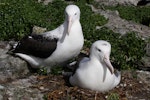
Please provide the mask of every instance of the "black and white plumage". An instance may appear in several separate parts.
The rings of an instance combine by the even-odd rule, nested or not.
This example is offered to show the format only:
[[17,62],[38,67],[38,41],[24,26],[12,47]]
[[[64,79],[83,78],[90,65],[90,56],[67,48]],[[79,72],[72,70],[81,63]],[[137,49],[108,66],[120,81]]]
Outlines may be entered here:
[[93,43],[90,50],[90,54],[89,58],[86,57],[81,60],[77,69],[75,73],[71,76],[70,76],[69,80],[71,84],[71,85],[89,89],[98,91],[102,92],[107,91],[112,89],[119,84],[121,79],[121,75],[119,71],[116,72],[118,73],[114,73],[114,69],[109,59],[110,57],[111,46],[109,42],[102,40],[100,40]]
[[80,22],[80,10],[78,6],[74,5],[68,5],[65,10],[65,22],[55,29],[51,31],[46,32],[39,35],[35,34],[31,34],[30,36],[25,36],[18,44],[13,51],[15,54],[16,55],[22,58],[28,62],[33,68],[38,68],[42,66],[46,66],[49,70],[50,72],[50,68],[56,64],[59,64],[64,62],[72,58],[77,56],[82,48],[84,43],[84,39]]

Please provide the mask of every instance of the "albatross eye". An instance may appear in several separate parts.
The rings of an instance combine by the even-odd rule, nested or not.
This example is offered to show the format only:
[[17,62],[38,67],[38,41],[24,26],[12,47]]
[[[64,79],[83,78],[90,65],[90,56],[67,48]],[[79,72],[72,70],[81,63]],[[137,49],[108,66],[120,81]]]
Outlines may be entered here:
[[100,51],[102,50],[98,49],[99,52],[102,52]]
[[101,52],[101,49],[97,48],[98,51]]
[[76,15],[77,15],[77,13],[73,14]]

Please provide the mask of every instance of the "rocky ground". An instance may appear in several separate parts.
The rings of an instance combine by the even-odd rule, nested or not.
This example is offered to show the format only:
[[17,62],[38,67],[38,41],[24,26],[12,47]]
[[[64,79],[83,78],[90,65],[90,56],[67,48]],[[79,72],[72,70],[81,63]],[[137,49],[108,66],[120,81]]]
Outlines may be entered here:
[[[30,68],[30,66],[23,60],[19,58],[9,54],[7,54],[8,49],[9,51],[11,41],[1,41],[0,44],[0,100],[42,100],[46,99],[51,100],[101,100],[115,100],[110,98],[119,98],[119,100],[149,100],[150,98],[150,72],[148,71],[139,70],[131,71],[123,71],[121,72],[122,76],[121,82],[117,87],[112,90],[108,92],[102,93],[85,89],[70,86],[67,80],[67,78],[62,75],[51,75],[53,74],[45,75],[40,75],[36,73],[34,73],[34,70]],[[109,19],[107,24],[103,26],[110,28],[115,32],[117,32],[123,34],[130,31],[134,31],[138,33],[142,38],[145,38],[150,37],[150,27],[135,23],[135,22],[124,20],[126,19],[121,19],[118,12],[116,11],[111,11],[98,8],[93,7],[95,6],[90,5],[95,13],[98,13],[105,16],[105,17]],[[113,0],[116,1],[114,5],[118,2],[123,4],[126,4],[137,5],[139,0],[126,0]],[[150,59],[148,56],[146,59],[146,67],[150,66]],[[95,0],[99,2],[103,3],[107,5],[109,0]],[[147,55],[149,55],[148,48],[147,49]],[[102,27],[97,26],[97,28],[101,28]],[[123,3],[123,1],[127,1],[125,2]]]

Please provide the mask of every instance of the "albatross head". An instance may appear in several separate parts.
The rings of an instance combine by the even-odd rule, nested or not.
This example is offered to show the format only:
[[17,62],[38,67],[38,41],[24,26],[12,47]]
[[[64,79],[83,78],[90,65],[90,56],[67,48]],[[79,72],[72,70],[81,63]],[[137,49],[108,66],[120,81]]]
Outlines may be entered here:
[[70,30],[73,23],[75,21],[80,19],[80,10],[78,6],[74,5],[68,5],[65,10],[65,12],[67,24],[68,28],[67,26],[67,30],[68,36],[70,31]]
[[90,56],[91,60],[93,58],[98,59],[101,63],[106,65],[112,74],[114,73],[114,69],[109,59],[110,58],[111,46],[109,42],[102,40],[98,40],[100,41],[97,41],[92,44],[91,50],[90,54],[91,52]]

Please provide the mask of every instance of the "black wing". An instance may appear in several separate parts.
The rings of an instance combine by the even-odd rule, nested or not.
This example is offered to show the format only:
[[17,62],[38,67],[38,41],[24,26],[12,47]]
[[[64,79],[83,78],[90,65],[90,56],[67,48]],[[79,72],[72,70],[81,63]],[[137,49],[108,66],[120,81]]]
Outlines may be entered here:
[[50,56],[55,50],[57,46],[57,41],[59,40],[55,38],[53,39],[48,39],[42,36],[42,35],[33,34],[29,36],[25,36],[18,44],[15,49],[15,50],[12,51],[15,53],[23,53],[29,55],[31,55],[42,58],[46,58]]

